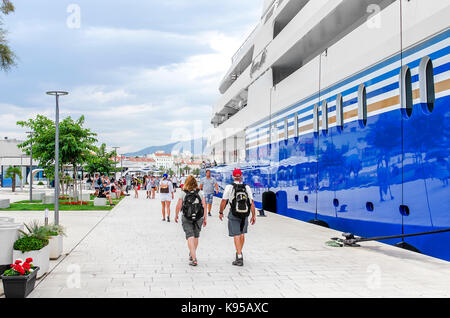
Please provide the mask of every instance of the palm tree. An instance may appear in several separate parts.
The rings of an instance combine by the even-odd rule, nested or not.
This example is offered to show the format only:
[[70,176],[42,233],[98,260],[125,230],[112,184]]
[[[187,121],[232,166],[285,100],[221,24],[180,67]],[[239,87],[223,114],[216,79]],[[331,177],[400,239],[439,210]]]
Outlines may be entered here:
[[21,170],[19,167],[11,166],[7,169],[6,174],[6,178],[11,178],[12,180],[12,192],[15,192],[16,184],[16,175],[20,177],[18,178],[22,178],[22,175]]

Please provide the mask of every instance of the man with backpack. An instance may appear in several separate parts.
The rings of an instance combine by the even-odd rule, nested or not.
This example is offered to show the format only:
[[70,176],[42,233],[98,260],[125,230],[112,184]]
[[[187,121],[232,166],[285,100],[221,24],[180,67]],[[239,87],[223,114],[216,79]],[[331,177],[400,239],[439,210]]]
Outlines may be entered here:
[[190,266],[198,266],[196,252],[198,245],[200,232],[202,225],[205,227],[207,223],[206,206],[206,202],[203,193],[199,188],[196,179],[192,176],[188,176],[185,183],[184,188],[180,195],[176,209],[175,223],[178,223],[178,216],[180,211],[182,211],[182,226],[185,233],[188,246],[190,252],[189,255]]
[[238,169],[233,170],[233,183],[225,187],[220,207],[219,216],[220,220],[223,221],[223,212],[225,209],[228,202],[230,203],[230,211],[228,215],[228,224],[229,236],[234,238],[234,242],[236,250],[236,259],[232,263],[232,265],[239,266],[243,266],[243,256],[242,251],[245,240],[245,235],[247,232],[248,222],[248,218],[251,212],[252,215],[250,223],[254,225],[256,221],[256,215],[251,188],[247,185],[242,183],[242,172]]

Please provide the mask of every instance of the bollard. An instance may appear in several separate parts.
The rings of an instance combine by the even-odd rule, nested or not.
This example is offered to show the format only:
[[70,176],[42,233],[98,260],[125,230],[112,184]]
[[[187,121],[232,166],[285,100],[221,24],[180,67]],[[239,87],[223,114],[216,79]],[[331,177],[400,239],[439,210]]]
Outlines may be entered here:
[[48,217],[49,211],[47,207],[45,210],[45,225],[48,225]]

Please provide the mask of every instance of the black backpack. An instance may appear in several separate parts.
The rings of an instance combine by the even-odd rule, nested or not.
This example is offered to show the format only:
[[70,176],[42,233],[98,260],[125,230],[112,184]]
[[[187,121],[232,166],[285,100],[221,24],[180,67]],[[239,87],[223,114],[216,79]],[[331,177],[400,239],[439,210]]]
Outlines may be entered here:
[[240,184],[232,183],[234,196],[230,203],[231,208],[230,209],[233,215],[241,219],[240,230],[243,231],[245,223],[245,219],[250,215],[251,209],[251,205],[246,188],[246,184]]
[[183,191],[187,194],[186,195],[183,201],[182,210],[183,214],[185,218],[193,222],[195,222],[200,219],[204,216],[204,210],[201,198],[199,194],[199,190],[194,190],[196,191]]

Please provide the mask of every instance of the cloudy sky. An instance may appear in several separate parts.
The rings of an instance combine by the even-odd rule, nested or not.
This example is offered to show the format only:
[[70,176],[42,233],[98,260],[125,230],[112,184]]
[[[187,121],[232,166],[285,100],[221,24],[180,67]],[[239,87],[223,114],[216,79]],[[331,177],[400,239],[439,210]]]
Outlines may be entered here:
[[139,150],[148,146],[165,144],[173,141],[173,130],[182,128],[191,130],[193,121],[205,129],[209,127],[211,108],[219,97],[218,85],[231,63],[231,57],[258,22],[262,9],[262,0],[83,0],[44,0],[22,1],[15,0],[16,12],[4,19],[5,26],[9,31],[8,37],[12,48],[18,57],[18,66],[6,74],[0,73],[0,137],[18,138],[23,139],[25,135],[23,129],[16,126],[15,122],[42,114],[54,118],[54,98],[44,94],[49,90],[66,90],[70,92],[69,96],[60,98],[61,117],[71,116],[77,118],[84,113],[86,117],[86,126],[98,133],[99,142],[105,142],[109,146],[121,146],[120,152]]

